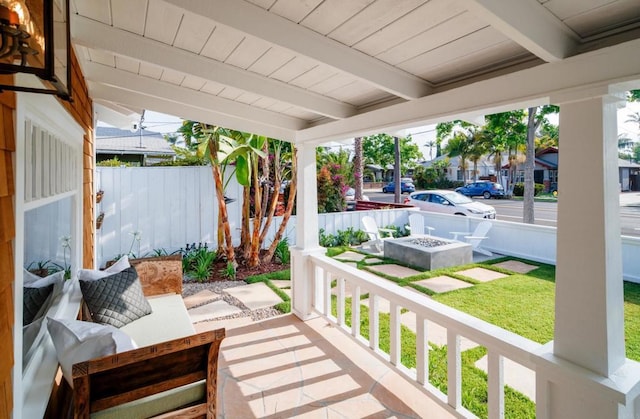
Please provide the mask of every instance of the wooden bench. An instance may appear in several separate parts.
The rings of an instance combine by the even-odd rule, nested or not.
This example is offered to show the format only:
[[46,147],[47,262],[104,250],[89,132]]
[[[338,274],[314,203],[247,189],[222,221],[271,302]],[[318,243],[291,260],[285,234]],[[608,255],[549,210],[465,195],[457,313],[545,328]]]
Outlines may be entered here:
[[225,336],[225,329],[219,329],[166,342],[79,363],[73,366],[73,380],[74,418],[79,419],[89,418],[91,413],[122,405],[126,403],[193,383],[205,380],[205,397],[198,404],[183,407],[161,417],[190,417],[205,416],[209,418],[216,418],[217,376],[218,355],[220,345]]

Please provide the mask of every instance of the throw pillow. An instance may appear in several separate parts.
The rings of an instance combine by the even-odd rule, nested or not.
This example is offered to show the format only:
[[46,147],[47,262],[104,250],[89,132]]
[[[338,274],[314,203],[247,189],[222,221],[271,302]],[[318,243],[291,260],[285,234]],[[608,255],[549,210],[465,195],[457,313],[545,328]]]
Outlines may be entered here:
[[115,327],[82,321],[48,318],[47,327],[53,342],[63,375],[72,388],[73,386],[72,368],[74,364],[100,357],[135,349],[137,345],[129,336]]
[[47,305],[54,287],[52,283],[50,285],[38,288],[23,287],[23,325],[27,325],[33,322],[38,317],[38,313]]
[[61,293],[64,283],[64,271],[57,272],[53,274],[43,278],[33,274],[24,269],[23,272],[23,325],[26,325],[39,318],[43,317],[51,306],[54,299]]
[[131,266],[127,255],[123,255],[118,261],[108,268],[104,270],[95,270],[83,269],[79,270],[78,275],[79,280],[94,280],[103,278],[122,271],[130,267]]
[[130,267],[120,272],[97,280],[80,281],[80,287],[85,301],[89,309],[93,321],[111,325],[119,328],[131,322],[152,312],[150,305],[143,293],[141,284],[134,267]]

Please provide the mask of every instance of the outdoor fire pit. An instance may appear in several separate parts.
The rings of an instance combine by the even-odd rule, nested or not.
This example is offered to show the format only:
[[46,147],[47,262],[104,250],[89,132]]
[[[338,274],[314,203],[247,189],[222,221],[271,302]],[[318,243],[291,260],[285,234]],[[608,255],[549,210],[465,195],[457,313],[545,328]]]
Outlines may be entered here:
[[397,239],[388,239],[384,241],[384,256],[410,265],[430,270],[438,269],[453,266],[468,264],[472,262],[472,246],[469,244],[436,237],[406,237]]

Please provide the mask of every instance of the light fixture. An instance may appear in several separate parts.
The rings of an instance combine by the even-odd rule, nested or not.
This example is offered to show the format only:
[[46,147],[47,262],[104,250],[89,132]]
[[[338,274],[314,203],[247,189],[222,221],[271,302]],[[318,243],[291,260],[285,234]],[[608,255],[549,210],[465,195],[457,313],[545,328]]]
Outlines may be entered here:
[[[71,60],[69,22],[69,0],[0,0],[0,74],[11,74],[22,73],[32,75],[32,77],[14,77],[14,84],[0,84],[0,90],[10,90],[37,93],[54,94],[65,100],[71,100]],[[35,76],[44,82],[39,84]]]

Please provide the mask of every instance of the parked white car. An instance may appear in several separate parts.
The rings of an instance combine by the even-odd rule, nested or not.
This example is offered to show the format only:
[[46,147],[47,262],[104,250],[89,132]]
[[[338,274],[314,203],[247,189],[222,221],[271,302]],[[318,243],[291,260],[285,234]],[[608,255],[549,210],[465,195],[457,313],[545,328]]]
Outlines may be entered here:
[[492,219],[496,219],[496,211],[494,207],[473,200],[457,192],[446,190],[430,190],[411,193],[404,201],[404,203],[413,205],[421,209],[421,210],[480,218]]

